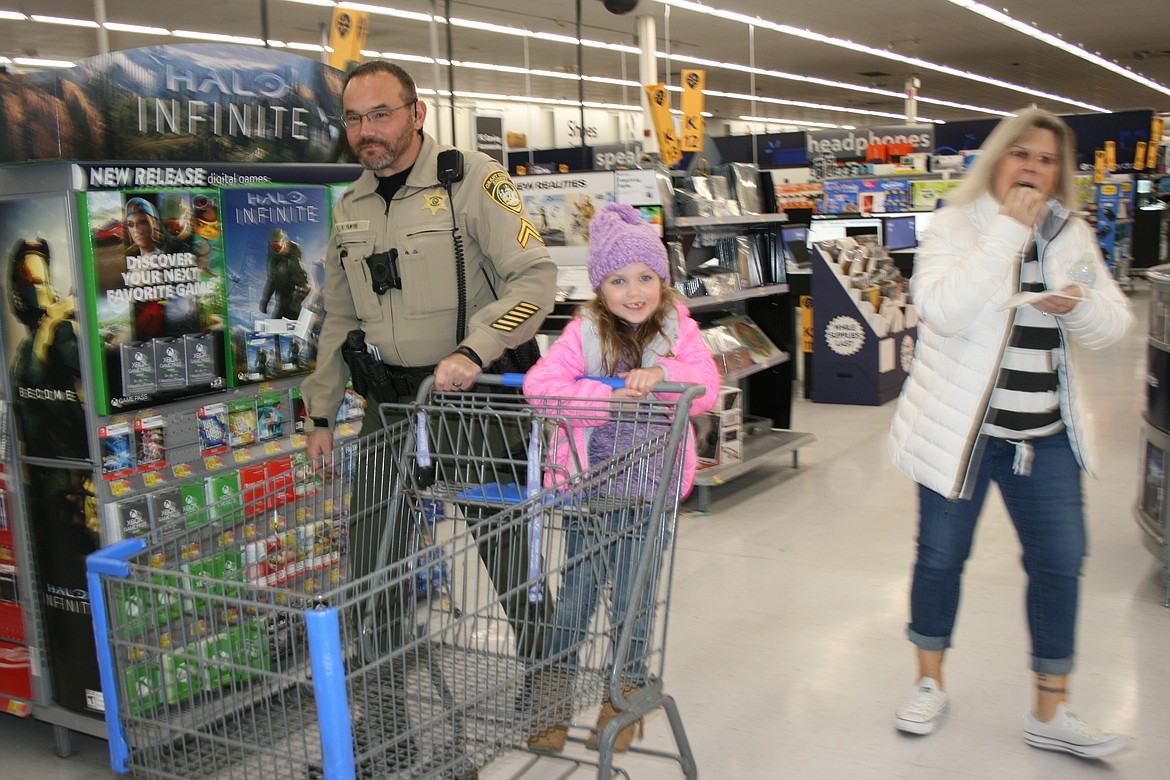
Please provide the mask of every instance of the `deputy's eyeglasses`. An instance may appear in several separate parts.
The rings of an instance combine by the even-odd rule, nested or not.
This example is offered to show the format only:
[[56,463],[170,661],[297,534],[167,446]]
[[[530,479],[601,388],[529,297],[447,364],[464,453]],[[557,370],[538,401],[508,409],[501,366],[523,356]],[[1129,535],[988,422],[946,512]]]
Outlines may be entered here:
[[360,127],[363,119],[375,126],[386,124],[391,119],[394,112],[412,105],[417,102],[417,99],[392,108],[380,108],[362,114],[354,112],[345,113],[339,118],[347,129],[356,129]]

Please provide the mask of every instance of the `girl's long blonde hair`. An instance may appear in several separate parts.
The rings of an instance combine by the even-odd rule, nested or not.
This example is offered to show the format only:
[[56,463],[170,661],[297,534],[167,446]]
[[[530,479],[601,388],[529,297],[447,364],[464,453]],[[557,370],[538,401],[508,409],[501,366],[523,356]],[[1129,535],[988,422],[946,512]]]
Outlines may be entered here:
[[659,279],[663,287],[659,307],[643,324],[636,328],[609,310],[606,306],[601,293],[581,307],[593,312],[600,340],[604,376],[615,376],[619,364],[623,363],[630,368],[640,368],[645,350],[660,333],[666,338],[664,327],[667,315],[674,307],[674,294],[672,289]]

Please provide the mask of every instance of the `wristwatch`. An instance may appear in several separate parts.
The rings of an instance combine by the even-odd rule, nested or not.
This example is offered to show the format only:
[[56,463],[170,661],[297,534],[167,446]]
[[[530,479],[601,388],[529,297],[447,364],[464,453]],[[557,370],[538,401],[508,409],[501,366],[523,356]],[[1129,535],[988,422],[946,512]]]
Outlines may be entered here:
[[322,417],[309,417],[316,429],[329,430],[329,419]]
[[462,346],[457,347],[454,353],[463,355],[476,364],[479,368],[483,369],[483,362],[476,352],[469,347],[460,345]]

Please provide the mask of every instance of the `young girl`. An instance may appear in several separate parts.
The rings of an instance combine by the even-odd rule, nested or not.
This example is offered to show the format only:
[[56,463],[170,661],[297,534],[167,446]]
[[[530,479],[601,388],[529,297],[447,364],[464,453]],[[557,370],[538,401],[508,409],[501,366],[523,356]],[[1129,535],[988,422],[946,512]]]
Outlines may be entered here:
[[[719,396],[720,376],[713,359],[686,307],[675,301],[669,285],[666,249],[653,228],[628,204],[607,204],[590,223],[588,274],[597,297],[582,307],[551,348],[526,375],[523,387],[526,395],[604,402],[614,399],[647,400],[656,382],[701,383],[707,389],[690,407],[691,416],[710,410]],[[571,698],[573,667],[608,572],[613,576],[611,606],[615,615],[628,615],[631,582],[643,550],[648,519],[644,510],[619,510],[589,521],[590,529],[578,517],[566,520],[566,566],[543,656],[558,663],[533,686],[536,700],[564,702]],[[558,430],[551,445],[551,457],[563,475],[598,462],[637,444],[635,438],[646,430],[603,417],[569,416],[570,431]],[[629,653],[632,664],[622,671],[632,688],[646,681],[645,658],[650,629],[646,603],[638,608]],[[671,476],[664,462],[651,460],[633,464],[620,476],[624,492],[652,496],[660,480]],[[558,724],[529,738],[529,747],[558,753],[564,746],[568,727]],[[697,461],[693,429],[682,452],[681,494],[690,493]],[[617,712],[607,698],[598,717],[598,732]],[[614,750],[627,750],[633,735],[633,724],[619,733]],[[619,377],[626,383],[622,389],[585,377]],[[595,735],[586,744],[595,749]],[[570,713],[556,712],[557,719]]]

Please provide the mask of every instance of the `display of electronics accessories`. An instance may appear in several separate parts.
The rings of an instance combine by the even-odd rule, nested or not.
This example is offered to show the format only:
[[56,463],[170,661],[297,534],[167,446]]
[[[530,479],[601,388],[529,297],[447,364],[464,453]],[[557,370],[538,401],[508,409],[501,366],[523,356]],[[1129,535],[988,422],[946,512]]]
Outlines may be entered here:
[[691,181],[692,187],[695,193],[706,200],[711,201],[715,199],[714,190],[711,183],[711,177],[705,176],[694,176]]
[[336,422],[340,423],[362,419],[365,412],[365,399],[354,390],[351,382],[347,382],[345,393],[342,403],[338,410],[336,418]]
[[780,209],[777,202],[775,182],[770,171],[757,171],[758,181],[758,190],[760,205],[760,213],[778,213]]
[[134,471],[134,451],[130,422],[122,421],[99,427],[98,432],[101,448],[103,478],[111,479],[129,476]]
[[157,491],[149,495],[147,499],[151,520],[151,526],[164,538],[169,537],[186,528],[184,519],[182,497],[178,486]]
[[282,393],[262,393],[256,398],[257,420],[257,436],[259,441],[268,441],[281,438],[284,432],[285,412],[284,397]]
[[736,236],[735,240],[736,250],[736,268],[746,286],[755,287],[763,284],[763,277],[760,259],[755,242],[748,236]]
[[679,217],[709,217],[713,215],[712,201],[695,192],[679,188],[675,190],[675,201]]
[[200,445],[202,455],[211,455],[226,452],[229,448],[228,414],[226,405],[221,403],[200,407],[197,413],[197,418],[199,423]]
[[759,214],[763,211],[761,199],[759,173],[755,166],[747,163],[730,163],[728,167],[728,174],[734,184],[735,197],[741,209],[745,213]]
[[787,282],[787,272],[784,253],[781,242],[781,237],[774,229],[762,232],[751,234],[759,259],[762,275],[762,284],[781,284]]
[[163,468],[167,465],[165,435],[165,418],[161,415],[153,415],[136,419],[133,424],[137,465],[140,472]]
[[749,349],[753,363],[766,363],[783,354],[775,344],[748,315],[736,314],[716,320],[717,324],[727,326],[731,332],[741,344]]
[[181,337],[157,337],[152,340],[153,347],[156,377],[156,383],[159,390],[171,390],[183,388],[187,385],[187,363],[185,349],[185,339]]
[[720,236],[715,246],[718,265],[722,268],[736,272],[739,276],[743,287],[760,286],[763,282],[763,274],[760,257],[754,237],[731,234]]
[[228,405],[229,443],[231,447],[238,447],[249,446],[257,442],[257,415],[254,399],[248,398],[231,401]]
[[659,196],[659,201],[662,205],[664,218],[669,221],[675,217],[675,192],[673,180],[669,172],[659,169],[655,170],[655,181]]
[[725,216],[738,216],[741,212],[738,202],[731,198],[730,188],[727,179],[719,175],[701,177],[694,177],[693,182],[697,192],[711,201],[711,210],[712,216],[720,217]]
[[702,278],[707,295],[717,296],[735,292],[742,290],[742,284],[738,273],[725,270],[718,266],[703,265],[693,270],[692,275]]
[[293,426],[293,432],[297,434],[302,434],[306,433],[306,426],[307,418],[305,406],[299,387],[290,388],[290,395],[291,415]]
[[674,280],[681,280],[687,278],[686,257],[682,242],[678,241],[670,241],[666,243],[670,268],[670,278]]
[[702,279],[696,277],[678,280],[673,287],[683,295],[689,298],[701,297],[707,295],[706,288]]
[[220,369],[217,362],[214,346],[214,340],[221,337],[217,332],[185,334],[183,338],[185,346],[187,380],[191,385],[211,384],[221,377]]
[[154,349],[151,341],[125,343],[121,345],[121,361],[123,390],[125,394],[149,396],[155,392],[157,387]]
[[150,523],[146,496],[138,496],[118,501],[119,525],[123,538],[142,536],[150,531]]
[[728,326],[716,324],[700,331],[702,339],[711,351],[721,375],[725,375],[752,365],[753,361],[749,349],[739,340]]

